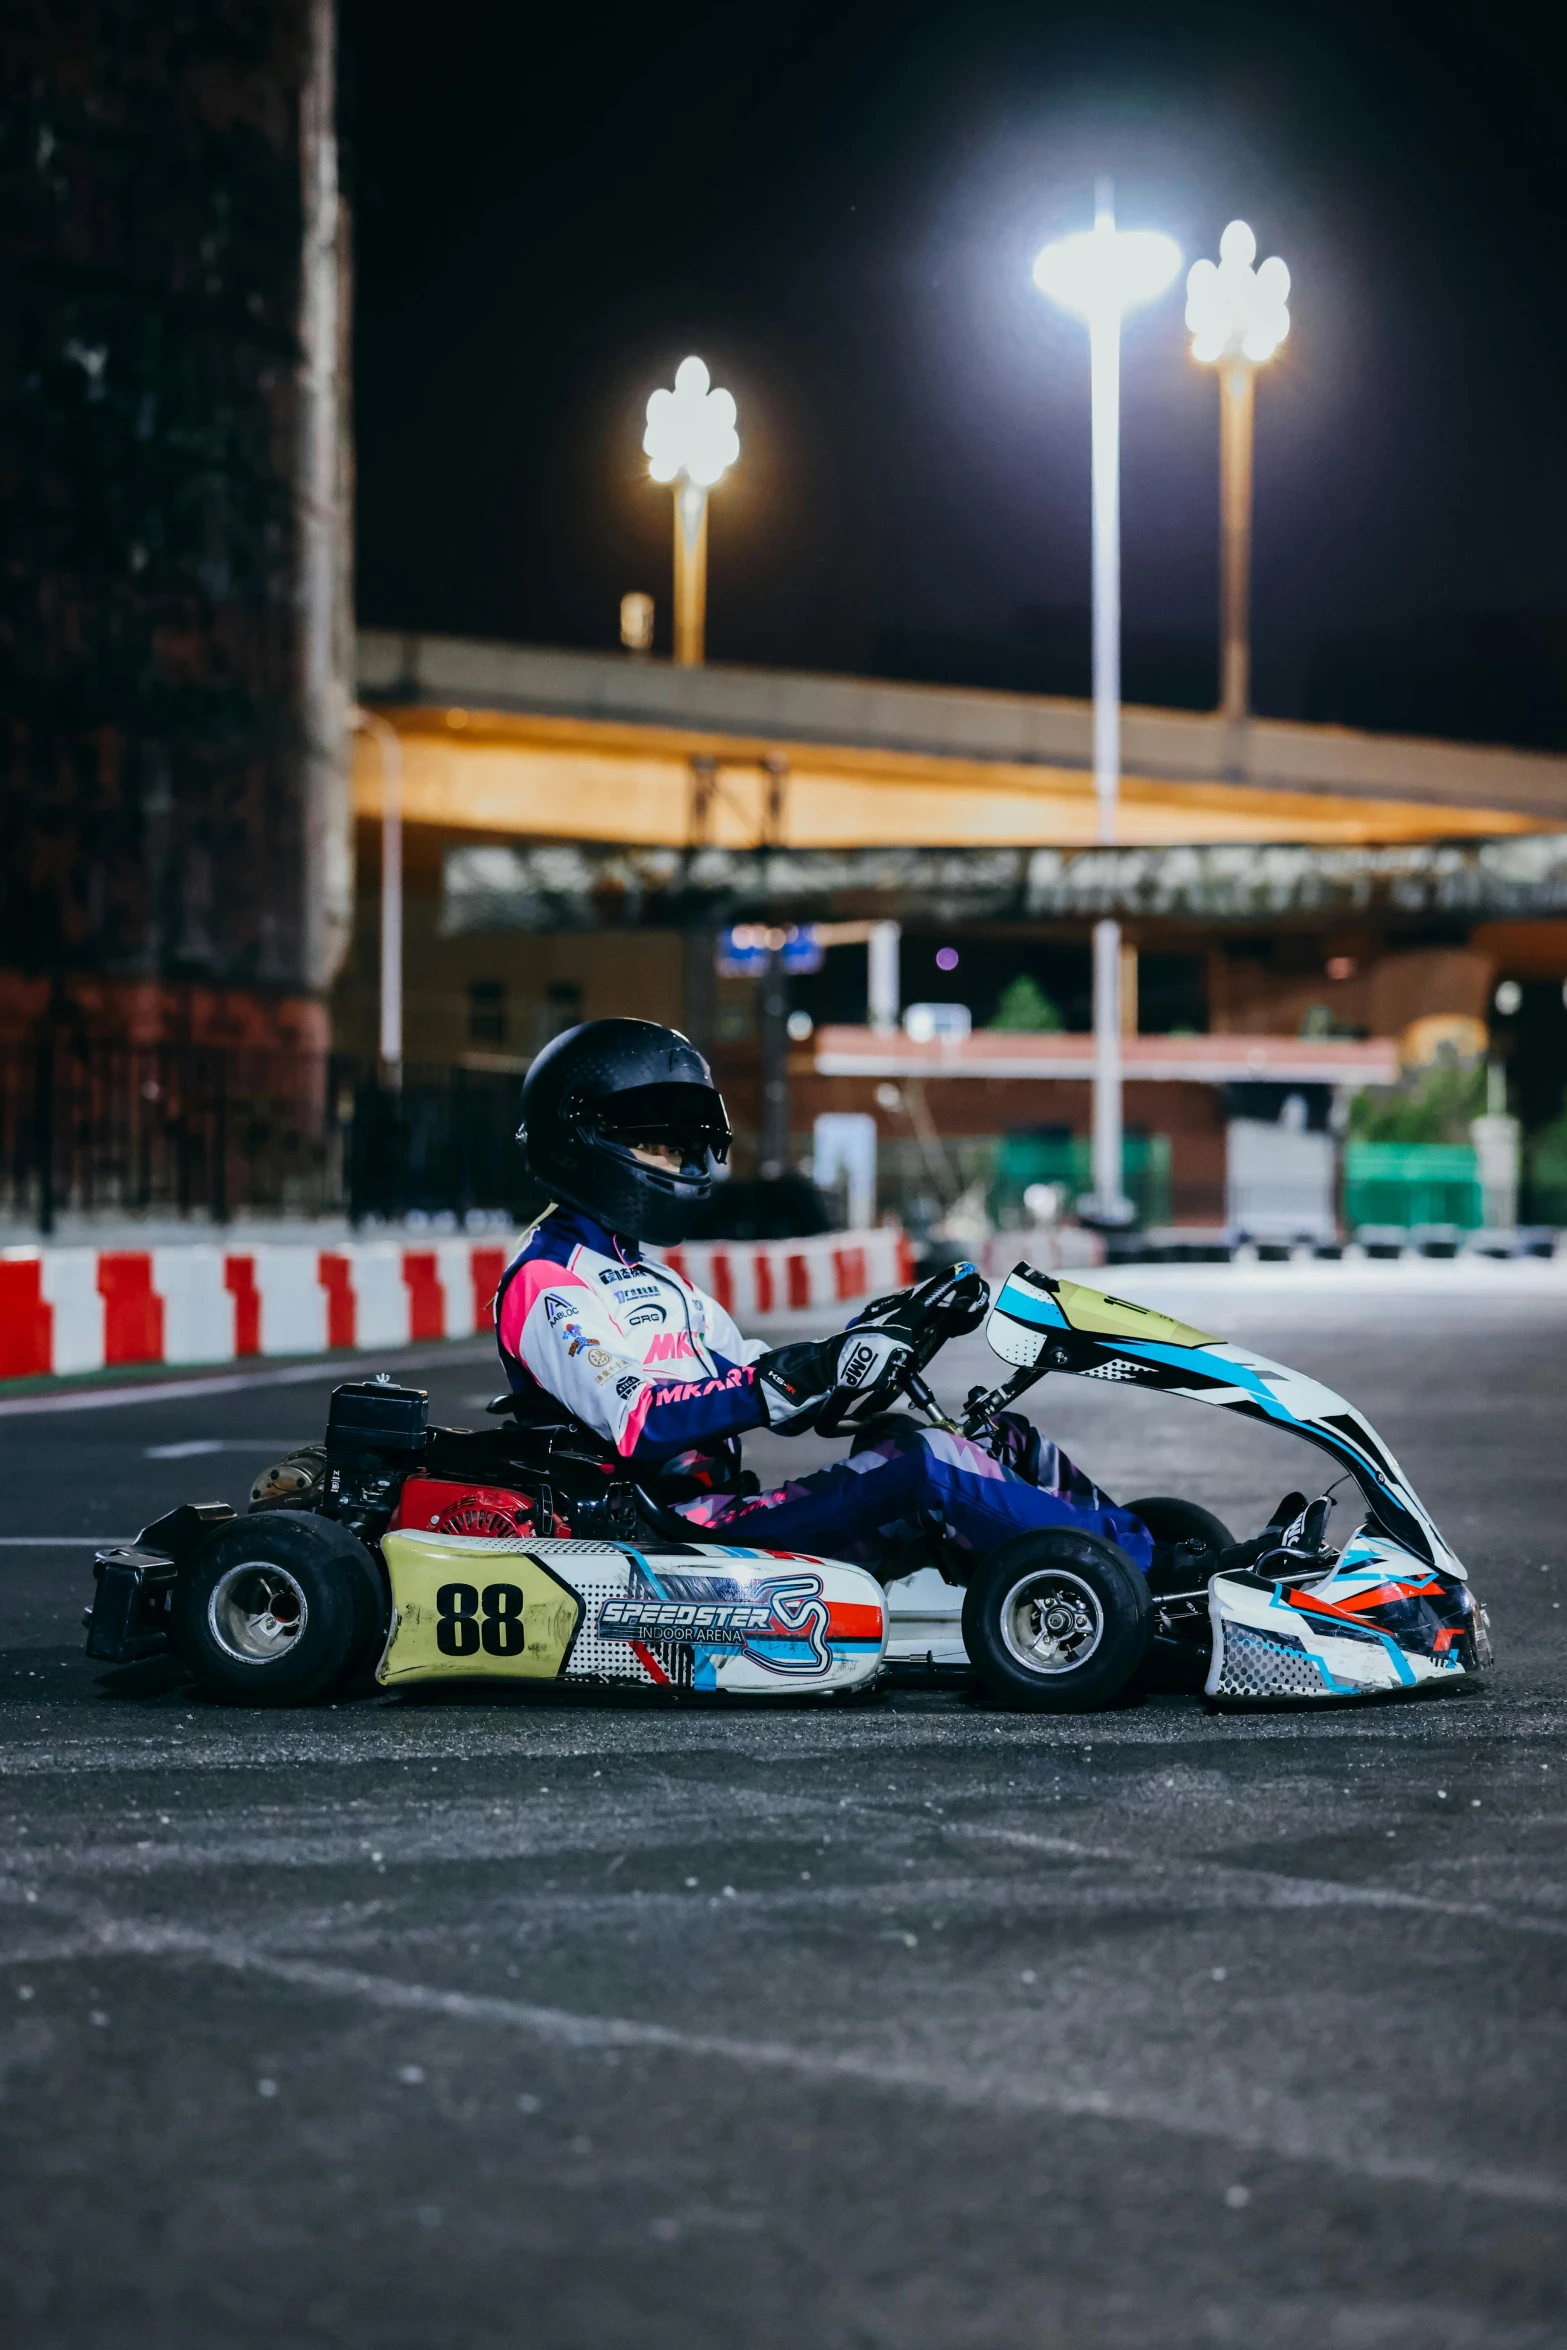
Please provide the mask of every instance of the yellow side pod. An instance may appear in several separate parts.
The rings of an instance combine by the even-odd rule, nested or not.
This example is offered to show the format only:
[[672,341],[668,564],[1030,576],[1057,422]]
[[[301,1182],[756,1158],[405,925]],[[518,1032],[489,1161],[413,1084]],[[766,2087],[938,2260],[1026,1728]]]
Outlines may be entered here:
[[479,1677],[557,1678],[563,1669],[583,1613],[581,1599],[524,1547],[509,1541],[398,1531],[385,1535],[381,1546],[392,1584],[392,1627],[376,1677],[383,1686],[404,1678]]

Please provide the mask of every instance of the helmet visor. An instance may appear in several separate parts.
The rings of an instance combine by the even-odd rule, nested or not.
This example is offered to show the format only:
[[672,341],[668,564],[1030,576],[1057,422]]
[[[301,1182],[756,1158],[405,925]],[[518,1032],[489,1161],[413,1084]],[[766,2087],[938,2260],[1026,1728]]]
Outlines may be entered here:
[[604,1139],[626,1148],[660,1145],[679,1152],[682,1162],[705,1165],[709,1154],[718,1165],[726,1162],[733,1137],[721,1097],[714,1088],[683,1082],[663,1082],[627,1089],[593,1104],[587,1114]]

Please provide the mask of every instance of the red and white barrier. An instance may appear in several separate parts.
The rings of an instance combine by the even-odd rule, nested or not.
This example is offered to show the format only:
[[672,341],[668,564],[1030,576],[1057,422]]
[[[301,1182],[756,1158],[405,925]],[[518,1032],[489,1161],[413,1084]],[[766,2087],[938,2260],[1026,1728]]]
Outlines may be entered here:
[[[145,1248],[21,1247],[0,1250],[0,1379],[79,1373],[132,1364],[204,1365],[258,1356],[300,1356],[340,1349],[374,1349],[469,1336],[492,1329],[492,1298],[512,1249],[504,1243],[451,1237],[416,1245],[394,1238],[346,1242],[325,1249],[299,1241],[236,1246],[202,1242]],[[788,1242],[693,1244],[664,1253],[673,1265],[725,1304],[742,1323],[788,1310],[827,1310],[897,1288],[913,1278],[908,1245],[900,1231],[885,1229]]]
[[912,1252],[905,1234],[894,1226],[801,1239],[769,1242],[694,1242],[654,1252],[728,1309],[744,1329],[754,1319],[792,1311],[827,1311],[904,1287],[914,1280]]
[[258,1356],[289,1356],[469,1336],[491,1327],[491,1301],[511,1250],[497,1242],[442,1239],[419,1247],[395,1240],[348,1242],[326,1249],[302,1243],[261,1243],[246,1248],[196,1242],[144,1249],[16,1248],[0,1251],[0,1378],[76,1373],[138,1363],[201,1365]]

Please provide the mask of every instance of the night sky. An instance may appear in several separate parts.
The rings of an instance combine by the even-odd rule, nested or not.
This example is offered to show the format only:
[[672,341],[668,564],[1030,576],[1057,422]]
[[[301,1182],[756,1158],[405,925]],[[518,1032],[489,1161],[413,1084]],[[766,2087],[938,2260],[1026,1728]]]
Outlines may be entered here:
[[[1164,227],[1194,260],[1237,213],[1291,266],[1293,334],[1258,388],[1254,697],[1262,712],[1567,745],[1567,486],[1562,166],[1567,57],[1560,12],[1501,6],[1065,9],[1052,5],[559,8],[347,0],[344,27],[346,169],[356,211],[360,618],[367,622],[569,645],[613,646],[621,591],[650,589],[668,645],[670,496],[648,483],[639,444],[646,393],[694,349],[738,398],[743,461],[712,500],[709,653],[713,659],[1087,691],[1088,495],[1087,334],[1034,291],[1029,265],[1044,240],[1090,222],[1095,172],[1113,172],[1122,224]],[[1127,696],[1208,705],[1216,697],[1217,385],[1187,356],[1178,289],[1130,324],[1124,349],[1124,538]]]

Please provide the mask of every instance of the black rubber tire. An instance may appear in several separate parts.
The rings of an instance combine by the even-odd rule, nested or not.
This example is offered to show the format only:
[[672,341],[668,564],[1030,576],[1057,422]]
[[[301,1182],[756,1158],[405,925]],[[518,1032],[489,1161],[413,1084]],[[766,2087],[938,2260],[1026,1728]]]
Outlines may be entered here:
[[[1160,1634],[1156,1625],[1139,1684],[1148,1693],[1192,1693],[1204,1686],[1213,1647],[1208,1620],[1205,1615],[1195,1620],[1183,1617],[1172,1632]],[[1209,1544],[1214,1554],[1228,1547],[1234,1539],[1226,1525],[1203,1506],[1177,1497],[1155,1496],[1126,1505],[1146,1524],[1158,1543],[1174,1543],[1194,1538]],[[1207,1581],[1214,1567],[1210,1560],[1205,1573],[1200,1566],[1195,1575],[1179,1567],[1149,1573],[1150,1594],[1156,1600],[1167,1593],[1190,1590]]]
[[[299,1511],[271,1510],[225,1524],[207,1541],[175,1588],[172,1613],[176,1651],[200,1685],[226,1702],[254,1706],[295,1706],[319,1699],[375,1662],[384,1602],[380,1571],[364,1546],[345,1528],[326,1518]],[[296,1634],[267,1633],[268,1611],[254,1612],[269,1589],[281,1603],[269,1616],[276,1627],[303,1618]]]
[[[1091,1533],[1058,1528],[1016,1536],[1001,1545],[979,1565],[967,1589],[962,1616],[963,1637],[972,1667],[990,1694],[1007,1705],[1034,1711],[1063,1712],[1094,1711],[1111,1703],[1134,1678],[1149,1648],[1152,1620],[1145,1576],[1116,1544]],[[1034,1577],[1044,1577],[1092,1599],[1078,1601],[1088,1615],[1097,1612],[1097,1636],[1081,1661],[1050,1670],[1032,1669],[1007,1638],[1008,1619],[1018,1628],[1012,1610],[1027,1606],[1026,1586]]]
[[383,1563],[355,1538],[351,1537],[356,1555],[352,1561],[356,1585],[357,1621],[354,1646],[347,1664],[329,1693],[333,1695],[367,1695],[375,1689],[373,1675],[381,1657],[391,1625],[390,1585]]
[[[1209,1545],[1215,1554],[1231,1546],[1236,1538],[1216,1515],[1201,1505],[1177,1497],[1152,1496],[1123,1505],[1146,1525],[1157,1544],[1173,1544],[1195,1538]],[[1172,1582],[1156,1574],[1150,1576],[1150,1587],[1157,1597],[1163,1589],[1180,1590],[1191,1586],[1179,1580]]]

